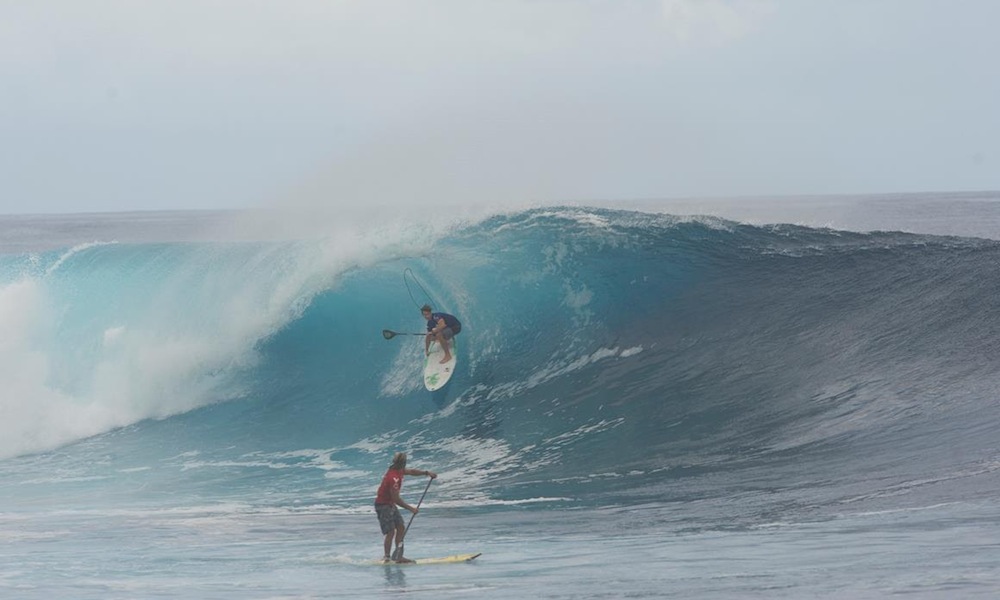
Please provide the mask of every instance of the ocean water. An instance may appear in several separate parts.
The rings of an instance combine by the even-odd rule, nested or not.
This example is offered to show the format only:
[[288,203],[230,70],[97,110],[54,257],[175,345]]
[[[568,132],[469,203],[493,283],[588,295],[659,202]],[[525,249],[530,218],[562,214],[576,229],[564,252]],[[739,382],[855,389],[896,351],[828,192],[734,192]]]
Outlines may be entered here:
[[[311,228],[309,235],[248,235],[238,216],[221,212],[0,217],[0,540],[0,596],[7,598],[374,598],[392,596],[502,598],[994,598],[1000,591],[1000,402],[1000,277],[1000,195],[978,194],[808,200],[793,204],[705,203],[702,216],[668,203],[514,210],[439,223],[370,221]],[[438,471],[406,541],[413,558],[482,551],[473,563],[429,566],[375,565],[382,541],[371,505],[378,482],[395,450],[408,451],[411,467]],[[421,331],[418,306],[426,301],[459,316],[464,324],[457,375],[439,394],[422,390],[420,337],[383,338],[380,330]],[[409,476],[402,495],[415,504],[427,480]]]

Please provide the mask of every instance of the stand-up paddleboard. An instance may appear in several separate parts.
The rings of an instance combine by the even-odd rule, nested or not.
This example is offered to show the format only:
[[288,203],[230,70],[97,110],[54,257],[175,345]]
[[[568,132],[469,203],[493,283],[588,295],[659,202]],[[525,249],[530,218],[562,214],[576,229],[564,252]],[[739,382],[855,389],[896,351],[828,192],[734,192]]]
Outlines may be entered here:
[[379,560],[369,564],[388,565],[397,565],[401,566],[408,565],[423,565],[444,564],[468,562],[473,560],[481,555],[481,553],[470,553],[466,554],[461,554],[437,558],[424,558],[416,559],[410,562],[403,562],[399,563],[391,561],[387,562]]
[[418,565],[441,564],[468,562],[476,558],[482,554],[480,553],[470,553],[468,554],[461,554],[438,558],[425,558],[415,559],[413,563],[397,563],[400,564],[413,564]]
[[425,386],[428,391],[436,391],[445,386],[453,375],[457,361],[457,345],[454,336],[449,342],[452,359],[444,364],[440,364],[440,360],[444,357],[444,352],[440,345],[436,341],[432,341],[429,347],[429,353],[426,357],[424,367],[424,382]]

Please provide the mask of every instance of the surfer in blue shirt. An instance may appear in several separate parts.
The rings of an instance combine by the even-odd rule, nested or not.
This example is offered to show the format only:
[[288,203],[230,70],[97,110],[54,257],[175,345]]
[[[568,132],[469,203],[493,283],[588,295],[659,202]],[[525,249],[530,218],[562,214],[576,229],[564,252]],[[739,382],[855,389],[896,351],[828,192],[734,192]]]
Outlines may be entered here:
[[429,354],[430,341],[437,341],[443,350],[445,356],[440,360],[441,364],[447,363],[452,359],[449,340],[461,332],[461,324],[455,316],[447,313],[435,313],[430,305],[424,305],[421,309],[422,315],[427,321],[427,334],[425,338],[425,353]]

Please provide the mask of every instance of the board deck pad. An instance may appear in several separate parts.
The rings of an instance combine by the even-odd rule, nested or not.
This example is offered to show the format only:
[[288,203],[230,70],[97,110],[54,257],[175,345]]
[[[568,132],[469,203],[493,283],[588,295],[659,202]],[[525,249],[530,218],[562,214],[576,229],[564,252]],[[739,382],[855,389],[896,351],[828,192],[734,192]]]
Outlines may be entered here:
[[452,359],[444,364],[440,364],[440,360],[444,357],[444,353],[441,347],[436,341],[432,341],[429,347],[429,354],[425,357],[424,372],[424,382],[425,388],[429,391],[437,391],[446,385],[450,379],[457,363],[457,345],[454,337],[450,341]]

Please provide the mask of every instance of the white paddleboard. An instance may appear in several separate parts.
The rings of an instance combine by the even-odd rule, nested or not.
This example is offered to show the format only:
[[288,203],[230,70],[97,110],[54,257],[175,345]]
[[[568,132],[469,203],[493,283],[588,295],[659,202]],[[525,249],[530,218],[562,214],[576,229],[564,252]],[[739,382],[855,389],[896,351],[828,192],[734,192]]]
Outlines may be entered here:
[[424,382],[425,386],[428,391],[435,391],[440,389],[445,386],[453,375],[457,361],[457,346],[454,336],[449,342],[452,358],[446,364],[440,364],[440,360],[445,356],[443,350],[436,341],[432,341],[429,347],[429,354],[425,357],[424,372]]

